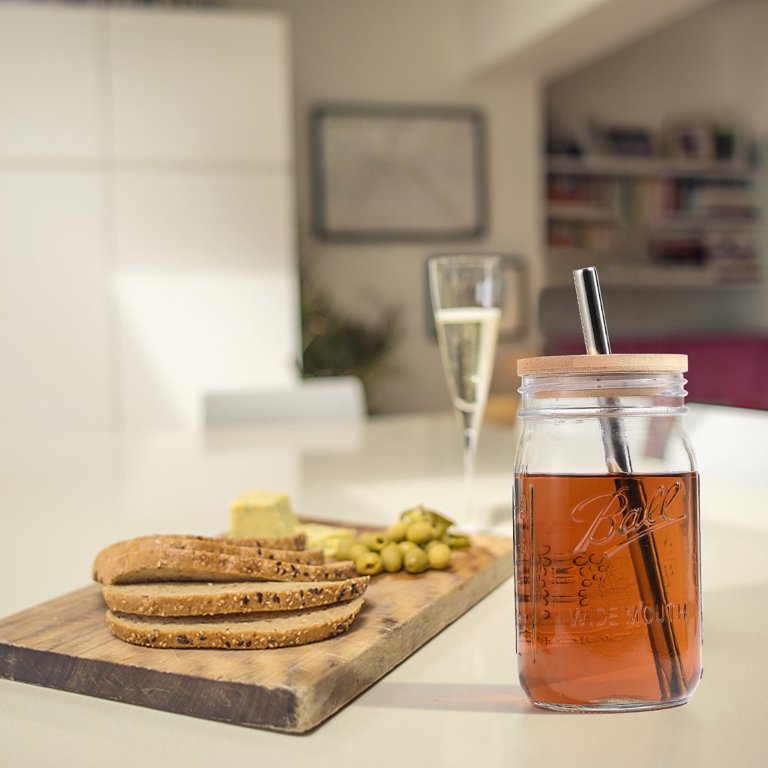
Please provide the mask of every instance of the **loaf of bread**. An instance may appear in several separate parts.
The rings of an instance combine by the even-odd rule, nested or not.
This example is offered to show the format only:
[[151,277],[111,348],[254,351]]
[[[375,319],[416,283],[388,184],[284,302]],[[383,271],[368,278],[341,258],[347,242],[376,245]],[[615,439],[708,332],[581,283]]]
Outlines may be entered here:
[[352,562],[325,563],[323,549],[307,550],[304,534],[251,538],[210,537],[181,534],[158,534],[117,542],[100,551],[93,562],[93,578],[102,583],[109,627],[115,636],[129,643],[161,648],[211,648],[260,649],[297,645],[322,640],[347,630],[361,608],[369,577],[359,577]]
[[237,615],[225,617],[164,618],[107,612],[107,620],[113,634],[125,642],[157,648],[265,649],[301,645],[326,639],[346,631],[362,607],[363,601],[361,597],[348,602],[308,610],[279,613]]
[[114,612],[166,617],[173,616],[206,616],[300,610],[352,600],[363,595],[371,577],[362,577],[337,581],[260,582],[202,583],[170,583],[107,585],[102,589],[106,604]]

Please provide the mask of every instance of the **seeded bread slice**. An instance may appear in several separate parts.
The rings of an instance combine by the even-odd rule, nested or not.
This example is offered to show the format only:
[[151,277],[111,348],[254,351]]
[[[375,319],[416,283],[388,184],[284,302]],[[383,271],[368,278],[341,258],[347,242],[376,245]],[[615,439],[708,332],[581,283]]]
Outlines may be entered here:
[[346,631],[362,608],[363,598],[357,598],[349,602],[302,611],[262,614],[187,618],[153,617],[107,612],[107,621],[114,635],[125,642],[157,648],[177,648],[262,649],[296,646],[323,640]]
[[225,536],[209,537],[196,535],[180,534],[174,534],[168,535],[175,538],[206,540],[230,544],[280,550],[303,550],[306,546],[306,535],[303,531],[293,535],[269,537],[241,537]]
[[155,616],[205,616],[272,611],[286,611],[304,609],[348,601],[363,595],[368,585],[370,577],[365,576],[341,581],[319,582],[240,582],[215,584],[191,583],[164,583],[113,585],[102,588],[106,604],[114,612]]
[[245,581],[333,581],[351,578],[356,575],[354,563],[347,561],[318,565],[311,565],[280,560],[273,560],[253,555],[203,551],[151,545],[127,546],[122,542],[106,548],[96,556],[93,566],[93,578],[103,584],[124,584],[150,582],[185,581],[220,582]]
[[307,549],[301,550],[268,548],[259,546],[230,543],[231,540],[216,538],[165,534],[167,535],[144,536],[135,538],[126,543],[127,546],[145,546],[168,547],[201,551],[221,552],[225,554],[259,556],[267,559],[278,560],[309,564],[322,564],[324,560],[324,551],[320,548]]

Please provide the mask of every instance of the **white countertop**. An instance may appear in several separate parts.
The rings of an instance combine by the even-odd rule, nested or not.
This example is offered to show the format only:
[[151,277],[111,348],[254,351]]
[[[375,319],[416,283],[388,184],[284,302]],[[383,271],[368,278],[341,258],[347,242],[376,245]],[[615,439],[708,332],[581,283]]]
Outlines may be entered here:
[[[529,708],[518,684],[515,659],[513,584],[503,585],[357,699],[308,735],[296,736],[249,729],[0,680],[0,762],[1,766],[208,766],[250,764],[287,766],[402,765],[565,766],[584,762],[592,766],[756,766],[765,764],[764,698],[768,680],[765,650],[768,645],[768,573],[763,566],[768,552],[768,473],[764,461],[768,414],[695,407],[688,421],[701,470],[704,608],[704,679],[689,705],[670,710],[618,715],[559,715]],[[388,523],[404,508],[422,502],[459,516],[462,493],[460,439],[453,417],[446,415],[373,419],[362,425],[306,425],[206,434],[36,440],[0,439],[2,530],[0,545],[0,617],[89,583],[93,554],[116,539],[152,532],[218,533],[226,528],[228,499],[253,486],[288,490],[300,515]],[[485,425],[480,441],[478,496],[486,518],[502,533],[511,533],[511,486],[516,434],[513,428]]]

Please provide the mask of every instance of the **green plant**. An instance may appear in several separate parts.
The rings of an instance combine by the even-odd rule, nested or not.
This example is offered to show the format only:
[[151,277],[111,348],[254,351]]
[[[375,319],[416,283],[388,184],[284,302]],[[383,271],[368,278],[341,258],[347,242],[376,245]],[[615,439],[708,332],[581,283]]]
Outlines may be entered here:
[[352,375],[360,377],[371,403],[371,384],[393,369],[388,360],[397,345],[400,334],[399,310],[393,306],[384,307],[377,318],[365,321],[353,317],[337,308],[328,293],[313,282],[304,269],[302,273],[301,300],[303,349],[301,370],[304,377],[318,377]]

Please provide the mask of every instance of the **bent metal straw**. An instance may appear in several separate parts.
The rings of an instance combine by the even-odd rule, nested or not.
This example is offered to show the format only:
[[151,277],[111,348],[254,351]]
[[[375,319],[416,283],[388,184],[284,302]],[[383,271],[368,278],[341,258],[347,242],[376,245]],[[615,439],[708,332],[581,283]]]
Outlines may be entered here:
[[[587,354],[611,354],[610,344],[597,272],[593,266],[573,271],[578,306]],[[647,627],[661,692],[676,697],[686,692],[680,652],[672,623],[650,622]],[[632,462],[621,419],[607,416],[600,421],[607,469],[610,474],[622,476],[616,482],[618,487],[625,487],[631,508],[646,507],[642,484],[626,477],[632,473]],[[649,530],[646,535],[633,542],[629,547],[638,588],[645,601],[652,605],[666,605],[668,601],[654,535]],[[599,402],[607,409],[620,405],[615,397],[606,397]]]

